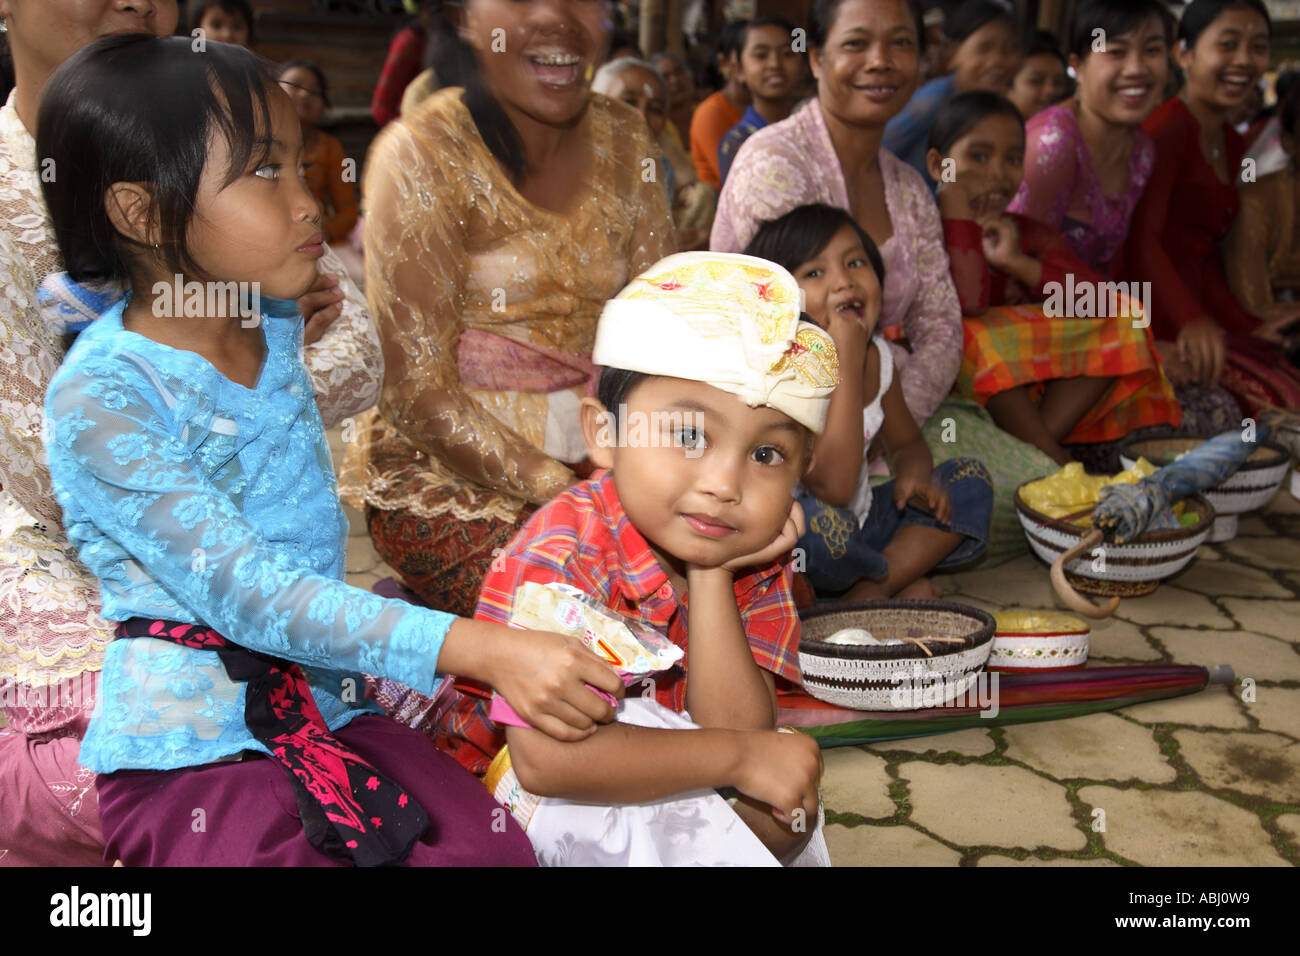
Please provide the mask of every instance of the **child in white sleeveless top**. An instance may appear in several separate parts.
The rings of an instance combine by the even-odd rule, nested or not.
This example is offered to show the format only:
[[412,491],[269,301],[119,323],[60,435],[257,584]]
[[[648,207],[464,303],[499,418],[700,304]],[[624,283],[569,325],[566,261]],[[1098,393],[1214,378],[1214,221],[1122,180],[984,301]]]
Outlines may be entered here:
[[[992,481],[980,460],[958,457],[937,467],[905,403],[889,349],[875,331],[881,304],[885,267],[875,244],[845,210],[811,203],[762,226],[745,252],[774,261],[790,270],[804,292],[807,317],[830,333],[840,354],[841,381],[833,395],[825,429],[816,439],[813,460],[799,496],[809,527],[799,544],[807,558],[806,572],[818,594],[855,601],[894,597],[934,600],[941,595],[926,575],[933,569],[968,563],[985,551],[992,500]],[[873,489],[869,477],[868,453],[885,454],[894,479]]]

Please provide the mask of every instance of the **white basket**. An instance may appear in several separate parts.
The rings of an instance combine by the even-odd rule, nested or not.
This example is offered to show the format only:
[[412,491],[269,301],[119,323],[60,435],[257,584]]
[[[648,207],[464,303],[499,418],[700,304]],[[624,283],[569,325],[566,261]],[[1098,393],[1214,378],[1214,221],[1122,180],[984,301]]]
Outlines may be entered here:
[[[799,653],[803,685],[812,696],[843,708],[872,711],[899,711],[946,704],[967,693],[988,660],[994,631],[993,618],[981,610],[947,602],[878,601],[811,611],[804,615],[804,633]],[[964,637],[963,644],[927,643],[931,657],[914,644],[872,646],[829,644],[817,639],[845,627],[864,628],[877,637]]]

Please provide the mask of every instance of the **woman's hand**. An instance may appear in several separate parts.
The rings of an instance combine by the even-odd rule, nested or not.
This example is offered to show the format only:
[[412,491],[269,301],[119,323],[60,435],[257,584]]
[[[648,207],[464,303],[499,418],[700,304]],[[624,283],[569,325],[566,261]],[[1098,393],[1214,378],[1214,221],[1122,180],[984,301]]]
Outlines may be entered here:
[[297,301],[298,308],[305,321],[303,340],[304,346],[309,346],[319,340],[331,324],[341,315],[344,292],[339,286],[338,277],[331,273],[318,273],[311,287]]
[[1223,333],[1209,317],[1202,317],[1182,328],[1176,341],[1177,354],[1187,364],[1196,383],[1208,385],[1216,385],[1223,371],[1225,356]]

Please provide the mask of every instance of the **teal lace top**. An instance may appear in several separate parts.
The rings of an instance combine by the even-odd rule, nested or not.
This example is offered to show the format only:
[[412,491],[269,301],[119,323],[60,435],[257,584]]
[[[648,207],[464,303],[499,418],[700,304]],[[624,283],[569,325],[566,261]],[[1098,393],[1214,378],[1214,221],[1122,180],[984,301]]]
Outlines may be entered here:
[[[333,469],[308,375],[300,359],[302,319],[267,315],[262,322],[267,355],[255,389],[232,383],[198,354],[168,347],[122,327],[123,300],[82,333],[53,379],[46,398],[47,448],[55,493],[71,540],[100,585],[106,620],[149,617],[205,624],[241,646],[302,664],[323,718],[333,730],[375,707],[365,700],[362,672],[392,678],[428,695],[440,684],[434,668],[452,616],[380,597],[344,584],[346,520],[337,499]],[[248,750],[265,751],[244,724],[244,685],[228,679],[216,653],[149,639],[114,640],[106,650],[99,695],[81,750],[81,764],[100,774],[122,769],[168,769],[205,764]]]

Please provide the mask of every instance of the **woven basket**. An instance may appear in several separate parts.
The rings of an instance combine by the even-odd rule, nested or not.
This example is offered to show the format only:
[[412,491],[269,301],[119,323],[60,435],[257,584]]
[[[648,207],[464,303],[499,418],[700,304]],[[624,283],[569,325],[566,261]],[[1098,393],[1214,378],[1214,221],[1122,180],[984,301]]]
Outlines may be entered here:
[[1009,610],[996,613],[994,617],[996,631],[986,669],[1013,673],[1057,671],[1081,668],[1087,663],[1090,641],[1090,627],[1081,619],[1070,615],[1052,611]]
[[[1213,507],[1200,494],[1185,499],[1186,509],[1200,518],[1194,527],[1144,533],[1121,545],[1103,544],[1104,565],[1100,568],[1092,555],[1088,554],[1072,561],[1065,567],[1066,577],[1077,590],[1095,595],[1127,597],[1149,594],[1156,589],[1160,581],[1177,573],[1194,558],[1199,547],[1209,535],[1215,515]],[[1026,505],[1021,494],[1024,484],[1015,492],[1014,503],[1031,548],[1038,557],[1049,564],[1080,541],[1090,530],[1045,515]]]
[[[1216,511],[1216,519],[1208,541],[1213,542],[1229,541],[1237,535],[1238,515],[1261,508],[1269,502],[1286,479],[1291,457],[1288,449],[1274,441],[1260,441],[1260,446],[1236,472],[1204,494]],[[1207,438],[1167,434],[1157,434],[1147,438],[1126,441],[1121,446],[1121,460],[1125,468],[1131,467],[1139,457],[1144,457],[1155,466],[1161,467],[1174,461],[1179,454],[1191,450],[1204,442]]]
[[[970,689],[989,657],[994,631],[993,617],[980,610],[953,603],[889,600],[815,609],[804,613],[799,657],[804,687],[811,695],[832,704],[857,710],[880,711],[910,710],[950,702]],[[940,637],[962,638],[961,643],[929,642],[930,657],[914,643],[879,646],[853,646],[824,643],[824,639],[845,628],[863,628],[879,639]]]

